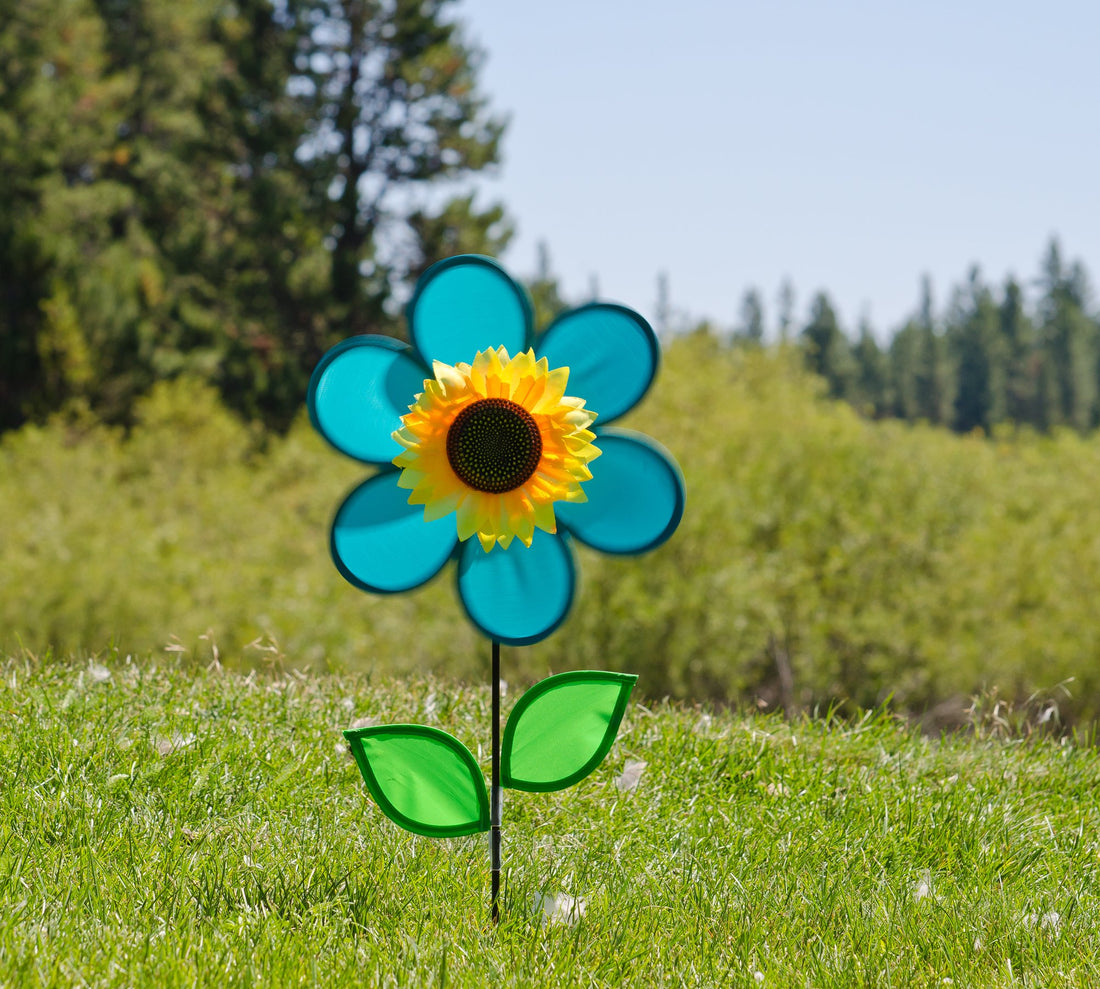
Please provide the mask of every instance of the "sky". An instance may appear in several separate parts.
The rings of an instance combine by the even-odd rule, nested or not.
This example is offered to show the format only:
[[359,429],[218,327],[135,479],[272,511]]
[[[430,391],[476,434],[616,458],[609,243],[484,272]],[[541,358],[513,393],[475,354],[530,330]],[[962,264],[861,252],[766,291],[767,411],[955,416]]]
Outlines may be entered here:
[[930,274],[938,310],[975,263],[992,284],[1012,274],[1031,283],[1052,235],[1100,281],[1100,4],[1090,0],[955,0],[770,2],[609,0],[458,0],[455,13],[486,57],[479,77],[494,112],[509,117],[501,165],[493,177],[477,179],[479,202],[503,201],[518,231],[502,261],[518,276],[533,274],[541,241],[570,301],[587,299],[595,277],[600,295],[655,316],[658,272],[666,272],[672,309],[682,323],[707,318],[724,328],[737,325],[744,291],[756,285],[764,296],[768,328],[774,327],[778,286],[788,277],[796,288],[798,317],[804,319],[813,293],[825,288],[850,334],[864,317],[884,340],[917,308],[921,275]]

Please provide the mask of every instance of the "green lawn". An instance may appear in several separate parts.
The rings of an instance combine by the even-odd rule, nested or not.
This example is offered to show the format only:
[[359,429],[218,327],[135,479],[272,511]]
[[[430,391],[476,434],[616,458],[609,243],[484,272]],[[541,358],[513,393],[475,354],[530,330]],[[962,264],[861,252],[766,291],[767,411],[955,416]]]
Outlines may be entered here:
[[[592,776],[560,794],[509,794],[505,809],[506,896],[500,929],[487,925],[488,856],[485,837],[436,841],[398,831],[372,804],[339,732],[361,718],[434,724],[454,733],[488,764],[488,693],[451,682],[194,671],[116,658],[103,665],[0,661],[0,985],[175,986],[207,985],[620,986],[1097,985],[1100,981],[1100,846],[1097,839],[1100,758],[1094,748],[1069,741],[924,737],[888,716],[796,722],[633,702],[609,758]],[[547,923],[531,906],[542,893],[580,897],[585,913],[578,922]],[[634,789],[619,785],[625,765],[646,763]]]

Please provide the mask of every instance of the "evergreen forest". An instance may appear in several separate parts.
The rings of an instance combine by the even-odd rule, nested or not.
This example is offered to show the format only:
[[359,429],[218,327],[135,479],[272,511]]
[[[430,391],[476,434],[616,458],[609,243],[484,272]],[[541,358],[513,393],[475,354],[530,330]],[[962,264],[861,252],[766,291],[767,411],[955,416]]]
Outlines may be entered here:
[[[845,399],[868,417],[923,421],[964,433],[1010,423],[1044,432],[1063,426],[1085,433],[1100,424],[1100,319],[1092,308],[1088,275],[1081,261],[1067,262],[1056,238],[1047,245],[1031,299],[1020,281],[1010,276],[999,289],[988,285],[975,265],[962,283],[952,289],[946,311],[936,312],[929,278],[923,278],[917,312],[881,346],[869,326],[862,324],[854,340],[842,330],[827,293],[819,292],[812,300],[809,317],[799,333],[808,367],[826,380],[831,396]],[[745,340],[759,339],[760,293],[750,289],[742,306],[746,318],[736,332]]]
[[[354,333],[402,334],[402,304],[418,274],[438,258],[465,251],[499,256],[513,232],[504,204],[478,202],[477,174],[498,164],[505,127],[479,86],[480,52],[468,39],[454,0],[236,0],[160,4],[133,0],[1,0],[0,31],[0,431],[65,410],[87,410],[105,422],[130,424],[136,399],[158,381],[189,375],[213,384],[231,410],[270,429],[284,430],[299,410],[311,369],[328,346]],[[793,285],[783,285],[770,332],[761,291],[748,289],[732,335],[750,345],[781,339],[799,340],[809,368],[825,379],[830,393],[870,417],[921,420],[963,433],[1011,422],[1045,432],[1063,425],[1085,433],[1100,423],[1100,326],[1085,267],[1050,240],[1035,278],[989,286],[974,267],[936,308],[929,279],[923,280],[912,318],[884,338],[865,324],[846,332],[826,291],[816,292],[802,317],[796,311]],[[542,325],[564,305],[544,249],[529,284]]]

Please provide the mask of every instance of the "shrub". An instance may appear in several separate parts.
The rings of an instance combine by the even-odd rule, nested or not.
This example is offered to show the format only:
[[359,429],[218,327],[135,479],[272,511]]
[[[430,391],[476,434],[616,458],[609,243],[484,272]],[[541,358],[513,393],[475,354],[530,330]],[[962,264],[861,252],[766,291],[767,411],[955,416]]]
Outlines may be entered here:
[[[581,552],[581,591],[574,615],[554,637],[529,649],[508,651],[507,676],[524,680],[569,667],[617,668],[641,673],[648,693],[725,700],[744,697],[796,707],[848,702],[918,711],[946,698],[995,687],[1011,698],[1075,677],[1066,715],[1098,714],[1100,642],[1091,601],[1100,582],[1100,441],[1066,432],[1047,437],[1011,432],[960,437],[927,426],[867,421],[823,395],[821,384],[784,351],[737,350],[701,333],[672,343],[656,390],[631,421],[672,449],[685,470],[689,504],[680,531],[666,546],[635,561]],[[488,650],[462,620],[450,573],[415,594],[383,598],[364,595],[342,582],[327,556],[327,523],[345,491],[365,476],[363,468],[326,448],[302,418],[285,437],[264,438],[235,420],[202,385],[181,381],[159,386],[143,402],[130,435],[84,421],[59,420],[6,435],[0,443],[0,511],[7,522],[0,552],[0,647],[69,652],[114,642],[133,653],[168,647],[204,656],[217,644],[223,661],[256,662],[275,654],[299,666],[405,670],[420,668],[484,679]]]

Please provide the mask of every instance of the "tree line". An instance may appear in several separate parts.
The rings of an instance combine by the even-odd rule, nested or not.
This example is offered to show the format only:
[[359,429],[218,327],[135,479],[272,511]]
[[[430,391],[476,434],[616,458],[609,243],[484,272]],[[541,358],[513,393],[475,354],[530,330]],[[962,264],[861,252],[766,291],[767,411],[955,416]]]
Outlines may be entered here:
[[[783,338],[796,334],[809,368],[826,380],[830,396],[846,400],[869,417],[924,421],[963,433],[979,429],[987,432],[1005,421],[1046,431],[1062,425],[1085,433],[1100,424],[1100,317],[1090,312],[1091,294],[1086,270],[1080,261],[1066,262],[1056,238],[1047,247],[1037,280],[1038,296],[1031,304],[1020,281],[1010,276],[999,290],[989,285],[975,266],[964,283],[953,288],[945,312],[935,310],[930,279],[923,278],[917,312],[883,345],[864,319],[854,339],[843,330],[828,294],[820,291],[813,298],[806,323],[798,329],[792,320],[793,292],[788,282],[780,292],[778,335]],[[757,346],[765,337],[763,300],[757,288],[745,293],[735,341]]]
[[[0,432],[68,408],[87,409],[105,422],[131,422],[135,401],[157,381],[187,375],[209,381],[238,414],[281,430],[299,413],[311,369],[329,346],[353,333],[402,334],[401,306],[415,278],[436,259],[464,251],[499,255],[513,232],[501,204],[479,204],[469,182],[499,160],[504,121],[493,113],[479,85],[480,54],[445,0],[0,0]],[[918,313],[883,346],[867,324],[850,340],[824,291],[813,297],[807,322],[796,325],[792,287],[780,291],[778,331],[801,341],[810,367],[825,379],[831,392],[872,416],[922,419],[966,432],[1005,421],[1088,430],[1100,423],[1100,331],[1082,264],[1066,262],[1053,242],[1044,261],[1034,307],[1014,278],[995,291],[975,271],[936,314],[927,280]],[[544,247],[529,285],[540,325],[565,305]],[[751,344],[765,339],[762,295],[747,292],[736,337]]]
[[283,427],[299,409],[312,366],[332,343],[354,332],[398,333],[402,291],[436,258],[465,250],[498,254],[511,233],[500,205],[478,205],[466,180],[497,161],[503,125],[479,90],[479,56],[444,0],[0,0],[0,431],[75,405],[110,421],[127,422],[136,399],[156,381],[187,373],[214,383],[230,406],[245,416]]

